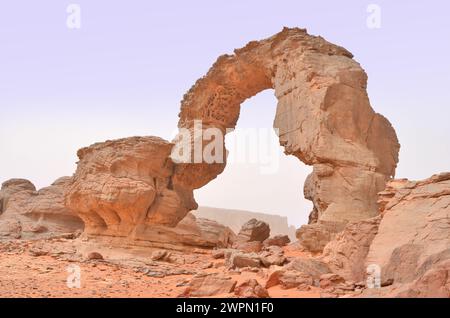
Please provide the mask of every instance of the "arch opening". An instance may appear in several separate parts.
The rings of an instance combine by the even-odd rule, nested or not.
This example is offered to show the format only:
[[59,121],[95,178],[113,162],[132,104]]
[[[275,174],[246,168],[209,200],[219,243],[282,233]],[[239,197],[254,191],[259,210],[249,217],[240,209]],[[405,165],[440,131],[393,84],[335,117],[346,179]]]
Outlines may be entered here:
[[[197,216],[209,218],[230,227],[235,232],[239,230],[241,225],[250,219],[251,215],[266,214],[273,231],[272,235],[283,234],[289,234],[292,240],[295,236],[295,228],[308,223],[308,216],[312,208],[312,203],[304,198],[302,188],[307,175],[312,172],[312,168],[303,164],[299,164],[299,160],[293,156],[285,156],[283,147],[279,145],[278,137],[272,125],[275,115],[277,102],[273,89],[268,89],[247,100],[242,104],[239,118],[235,131],[228,133],[225,138],[225,144],[228,151],[227,164],[222,174],[205,186],[193,192],[199,205],[199,209],[193,213]],[[232,221],[227,215],[233,216]]]

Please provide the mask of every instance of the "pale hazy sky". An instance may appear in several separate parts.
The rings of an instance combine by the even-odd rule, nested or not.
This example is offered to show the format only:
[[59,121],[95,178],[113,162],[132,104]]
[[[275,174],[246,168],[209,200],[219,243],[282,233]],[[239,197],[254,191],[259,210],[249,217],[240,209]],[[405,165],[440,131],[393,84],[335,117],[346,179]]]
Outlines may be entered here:
[[[73,174],[77,149],[99,141],[135,135],[156,135],[170,139],[176,127],[179,103],[185,91],[205,73],[218,56],[244,45],[251,40],[265,38],[281,30],[283,26],[307,28],[311,34],[319,35],[350,50],[369,75],[369,94],[373,108],[387,117],[395,127],[402,147],[397,176],[418,179],[450,169],[450,61],[450,4],[446,1],[298,1],[237,1],[55,1],[16,1],[2,2],[0,16],[0,183],[15,176],[29,179],[39,187],[46,186],[60,176]],[[247,164],[228,165],[225,173],[195,194],[199,205],[243,209],[287,215],[291,223],[297,225],[306,222],[311,205],[302,196],[303,181],[310,170],[295,158],[281,157],[279,173],[261,176],[259,166]],[[265,91],[243,104],[239,127],[271,127],[275,111],[276,101],[271,91]],[[81,6],[81,30],[71,30],[66,27],[66,8],[72,2]],[[376,3],[381,9],[381,29],[367,28],[367,5]]]

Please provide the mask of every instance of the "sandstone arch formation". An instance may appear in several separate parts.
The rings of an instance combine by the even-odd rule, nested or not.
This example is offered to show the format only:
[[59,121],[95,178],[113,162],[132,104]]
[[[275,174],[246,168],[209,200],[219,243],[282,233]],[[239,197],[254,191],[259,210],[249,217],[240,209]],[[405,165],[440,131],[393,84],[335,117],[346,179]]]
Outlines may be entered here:
[[[183,97],[178,128],[193,129],[194,121],[201,120],[204,129],[214,127],[225,133],[227,128],[234,128],[238,120],[241,102],[263,90],[273,88],[278,101],[274,127],[279,129],[279,139],[287,155],[294,155],[307,165],[313,166],[313,171],[306,181],[304,189],[305,197],[313,202],[314,208],[310,216],[310,226],[319,225],[328,233],[349,221],[357,221],[377,215],[377,193],[383,190],[387,181],[394,175],[398,157],[399,146],[395,132],[388,120],[371,108],[366,91],[367,75],[346,49],[332,44],[320,37],[308,35],[305,29],[287,29],[263,41],[252,41],[243,48],[235,50],[234,55],[222,55],[207,73]],[[139,239],[151,239],[155,228],[176,226],[196,204],[192,194],[193,190],[204,186],[223,171],[226,163],[174,163],[169,156],[174,144],[154,137],[141,137],[97,144],[79,151],[80,163],[66,196],[66,204],[83,219],[88,233],[124,236]],[[300,234],[307,244],[308,239],[317,240],[310,232],[311,228],[306,227]]]

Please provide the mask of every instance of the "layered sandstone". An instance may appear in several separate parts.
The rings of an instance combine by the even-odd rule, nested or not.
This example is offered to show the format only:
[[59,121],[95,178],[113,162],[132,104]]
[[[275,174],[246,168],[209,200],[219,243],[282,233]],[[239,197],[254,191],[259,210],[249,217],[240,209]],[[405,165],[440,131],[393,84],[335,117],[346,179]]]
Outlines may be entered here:
[[[399,146],[394,129],[386,119],[371,108],[366,91],[367,77],[365,72],[348,51],[319,37],[308,35],[304,29],[286,29],[266,40],[250,42],[245,48],[235,50],[234,55],[225,55],[220,57],[205,76],[199,80],[184,97],[181,107],[179,129],[195,130],[196,121],[201,119],[204,129],[215,128],[225,133],[227,128],[234,128],[238,120],[241,102],[263,90],[273,88],[278,101],[274,127],[279,129],[280,144],[284,146],[286,154],[294,155],[306,164],[313,166],[313,172],[305,183],[305,197],[313,202],[314,206],[310,219],[311,224],[321,221],[345,224],[349,221],[355,221],[376,216],[378,212],[376,201],[377,193],[384,189],[386,181],[394,175],[398,157]],[[174,184],[195,189],[204,186],[221,172],[226,164],[224,159],[222,163],[206,164],[180,163],[175,166]]]
[[235,235],[230,229],[213,221],[195,217],[191,215],[186,216],[189,211],[197,207],[192,194],[192,190],[173,185],[171,180],[175,165],[169,157],[173,144],[157,137],[133,137],[96,144],[78,151],[79,160],[77,170],[68,189],[65,202],[67,206],[75,210],[85,224],[85,233],[89,236],[102,236],[115,238],[118,245],[138,244],[154,246],[176,248],[176,246],[225,247],[233,243]]
[[72,179],[69,177],[62,177],[57,180],[50,186],[36,191],[35,187],[30,181],[23,179],[12,179],[3,183],[0,192],[0,237],[9,238],[28,238],[47,237],[57,234],[72,233],[83,229],[83,223],[79,217],[71,210],[64,205],[64,200],[65,192]]
[[[332,238],[331,229],[342,229],[346,222],[360,220],[377,215],[376,194],[383,189],[387,180],[394,175],[399,147],[395,132],[388,121],[371,108],[366,91],[367,77],[364,71],[348,51],[319,37],[309,35],[304,29],[286,29],[263,41],[254,41],[230,55],[221,56],[207,73],[186,93],[181,104],[179,125],[180,132],[173,144],[156,137],[137,137],[104,142],[80,150],[78,167],[66,197],[66,205],[77,213],[84,222],[88,234],[140,239],[146,237],[151,228],[164,227],[173,228],[192,210],[197,208],[192,191],[205,185],[223,171],[226,163],[225,133],[236,126],[241,103],[262,90],[273,88],[278,101],[274,127],[279,130],[280,144],[284,146],[286,154],[293,155],[314,168],[305,185],[305,197],[313,202],[314,208],[310,218],[316,232],[328,235],[319,248]],[[208,128],[220,133],[215,138],[213,162],[202,151],[199,159],[196,147],[208,146],[208,138],[202,135]],[[307,240],[298,235],[305,247],[310,248]]]
[[450,173],[442,173],[421,181],[410,181],[406,179],[394,180],[389,181],[385,190],[379,193],[380,216],[360,221],[349,223],[341,233],[337,234],[336,238],[326,245],[320,259],[328,265],[332,271],[349,281],[357,282],[366,280],[371,272],[378,275],[380,286],[364,290],[362,297],[450,297],[449,271],[450,249]]
[[385,191],[381,192],[379,201],[383,217],[380,223],[377,234],[374,238],[367,255],[366,265],[375,264],[381,268],[383,280],[391,279],[395,283],[409,283],[420,277],[431,268],[450,258],[450,173],[443,173],[422,181],[394,180],[389,182]]

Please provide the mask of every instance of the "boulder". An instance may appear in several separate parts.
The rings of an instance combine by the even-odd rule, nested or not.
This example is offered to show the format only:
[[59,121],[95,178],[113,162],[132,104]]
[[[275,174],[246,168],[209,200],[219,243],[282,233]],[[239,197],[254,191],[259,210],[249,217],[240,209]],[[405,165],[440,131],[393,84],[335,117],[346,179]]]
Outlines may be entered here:
[[228,294],[233,292],[237,282],[230,277],[225,276],[220,274],[206,274],[202,273],[194,276],[184,291],[181,296],[186,297],[207,297],[219,295]]
[[328,265],[322,261],[317,259],[311,258],[294,258],[287,266],[286,264],[286,269],[295,271],[303,273],[315,279],[319,279],[321,275],[331,273],[331,271]]
[[261,262],[265,267],[269,267],[273,265],[280,266],[284,265],[288,261],[286,257],[284,256],[284,252],[280,247],[276,246],[269,246],[271,247],[264,249],[266,250],[261,253],[260,254],[260,258]]
[[264,246],[278,246],[280,247],[288,245],[291,242],[288,235],[277,235],[273,237],[267,239],[263,241]]
[[83,229],[83,223],[79,217],[71,210],[65,207],[64,202],[64,198],[65,192],[72,180],[71,177],[62,177],[53,182],[51,186],[43,188],[37,191],[35,187],[30,181],[22,179],[12,179],[3,183],[0,192],[1,209],[0,218],[0,237],[13,238],[41,238],[70,233],[74,233]]
[[227,264],[232,268],[236,268],[253,267],[258,268],[262,266],[261,260],[259,256],[257,254],[253,253],[245,253],[235,252],[230,255]]
[[262,221],[255,219],[251,219],[242,226],[237,238],[238,241],[245,242],[251,242],[253,241],[262,242],[269,237],[270,233],[270,228],[268,224]]
[[341,284],[345,283],[345,279],[337,274],[331,273],[327,273],[329,274],[324,274],[320,276],[319,282],[319,286],[324,289],[331,287],[338,286]]
[[269,294],[267,290],[262,286],[260,285],[256,279],[249,279],[236,286],[234,292],[236,296],[244,298],[269,298]]
[[270,273],[266,282],[265,287],[270,288],[274,286],[279,285],[284,289],[289,289],[296,288],[302,290],[309,290],[310,286],[314,285],[314,281],[311,276],[304,273],[293,270],[280,269],[276,269]]

